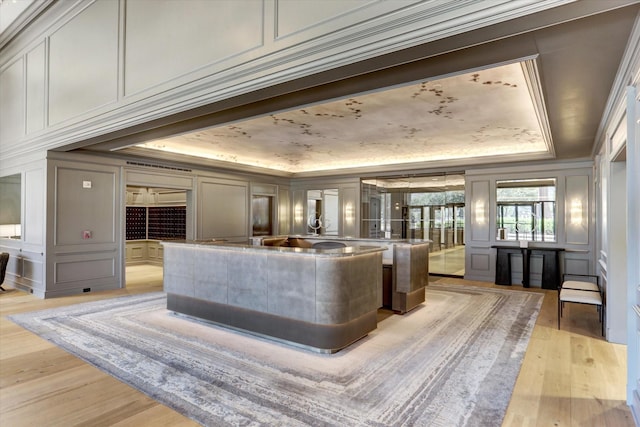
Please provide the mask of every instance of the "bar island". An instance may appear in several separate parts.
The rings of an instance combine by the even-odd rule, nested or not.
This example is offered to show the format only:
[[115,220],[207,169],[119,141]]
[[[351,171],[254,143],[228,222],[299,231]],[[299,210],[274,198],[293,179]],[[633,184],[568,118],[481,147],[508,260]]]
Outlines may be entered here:
[[246,245],[212,241],[164,241],[164,289],[167,294],[167,308],[172,311],[207,320],[225,326],[284,341],[320,352],[333,353],[364,337],[377,326],[377,310],[382,304],[382,254],[387,248],[372,246],[353,246],[329,249]]
[[379,246],[387,249],[383,254],[384,279],[383,291],[384,306],[399,314],[407,313],[425,301],[425,288],[428,284],[429,266],[429,247],[432,240],[420,239],[385,239],[365,238],[319,235],[282,235],[278,236],[268,236],[252,237],[251,241],[253,245],[274,246],[305,247],[317,248],[321,247],[352,246]]

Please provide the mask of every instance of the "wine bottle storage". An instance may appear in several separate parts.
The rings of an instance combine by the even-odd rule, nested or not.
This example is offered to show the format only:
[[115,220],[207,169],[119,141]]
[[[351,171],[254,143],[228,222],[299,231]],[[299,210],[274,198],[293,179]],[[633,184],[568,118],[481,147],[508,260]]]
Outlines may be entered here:
[[186,207],[182,206],[175,207],[148,207],[148,239],[152,240],[185,239],[186,233]]
[[147,239],[147,208],[143,207],[126,207],[126,240],[142,240]]
[[156,240],[179,239],[185,239],[186,235],[186,207],[182,206],[170,207],[138,207],[128,206],[126,209],[126,240]]

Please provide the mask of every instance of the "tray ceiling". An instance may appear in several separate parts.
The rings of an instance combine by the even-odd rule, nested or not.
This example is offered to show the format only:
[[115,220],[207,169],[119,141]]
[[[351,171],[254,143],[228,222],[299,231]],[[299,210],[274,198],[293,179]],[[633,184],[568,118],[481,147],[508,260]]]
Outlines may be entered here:
[[543,112],[537,111],[533,88],[538,86],[527,81],[529,74],[525,62],[474,71],[440,79],[428,80],[278,112],[137,145],[137,147],[290,173],[299,173],[358,168],[370,166],[400,165],[452,160],[488,158],[495,160],[504,157],[515,160],[533,155],[553,156],[552,143],[543,137],[549,132],[540,126],[546,122]]

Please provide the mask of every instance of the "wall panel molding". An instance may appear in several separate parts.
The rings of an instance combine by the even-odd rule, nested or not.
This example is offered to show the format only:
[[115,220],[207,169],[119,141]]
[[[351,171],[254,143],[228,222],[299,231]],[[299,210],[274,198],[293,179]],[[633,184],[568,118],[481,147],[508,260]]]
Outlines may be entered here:
[[73,167],[57,166],[55,170],[55,223],[54,246],[80,246],[102,244],[114,244],[119,238],[115,234],[119,232],[118,219],[120,215],[116,208],[119,204],[117,195],[119,191],[116,173],[112,171],[97,171],[88,168],[84,169],[78,166]]
[[470,182],[470,189],[468,198],[470,213],[470,223],[466,230],[471,230],[471,242],[490,242],[490,211],[492,211],[492,202],[495,198],[491,197],[490,192],[490,183],[487,179],[483,181],[474,181]]
[[0,67],[0,91],[1,95],[0,100],[0,157],[5,159],[11,156],[9,153],[3,153],[8,146],[7,142],[13,140],[17,140],[24,136],[25,132],[25,109],[26,99],[24,65],[25,61],[23,57],[20,57],[4,67]]
[[565,204],[564,210],[565,214],[565,222],[564,226],[565,232],[565,240],[567,244],[584,245],[589,245],[591,219],[589,213],[591,212],[590,183],[589,176],[583,175],[581,176],[565,176],[565,194],[564,198]]
[[[568,0],[549,0],[542,2],[532,0],[508,1],[445,0],[436,2],[401,1],[360,3],[351,1],[337,2],[341,8],[311,20],[285,37],[270,39],[275,33],[276,1],[253,2],[249,19],[245,20],[251,31],[245,31],[233,46],[228,47],[229,37],[219,37],[220,41],[213,44],[216,58],[201,58],[197,50],[203,46],[203,30],[189,27],[199,38],[192,43],[177,43],[189,39],[177,38],[170,51],[178,54],[169,65],[156,62],[135,65],[123,50],[130,49],[139,53],[146,47],[158,49],[167,45],[159,40],[134,39],[153,26],[153,22],[124,18],[126,4],[130,12],[139,7],[150,14],[157,5],[152,2],[131,0],[127,2],[80,0],[74,2],[54,2],[17,37],[2,48],[3,58],[0,69],[46,39],[50,40],[49,70],[50,90],[47,115],[50,121],[44,130],[3,138],[0,156],[20,156],[31,150],[48,150],[77,143],[144,123],[314,74],[529,14],[572,3]],[[224,27],[230,23],[217,21],[220,27],[212,30],[209,38],[238,30],[243,26]],[[221,3],[231,13],[238,12],[238,2],[214,2],[218,8]],[[184,30],[187,26],[179,14],[174,17],[173,26]],[[199,1],[201,7],[211,7],[212,2]],[[294,12],[286,19],[291,21],[302,11]],[[151,82],[144,82],[141,76],[151,76]]]
[[112,255],[102,258],[96,258],[88,260],[82,259],[60,260],[54,264],[54,282],[53,287],[56,288],[67,285],[75,286],[76,282],[86,282],[91,280],[104,279],[108,279],[115,280],[116,270],[116,261]]
[[249,182],[228,180],[205,178],[197,178],[197,227],[196,234],[198,239],[224,238],[233,241],[247,241],[249,234]]
[[118,95],[118,65],[119,3],[115,1],[98,1],[85,8],[49,37],[49,86],[48,125],[55,125],[77,117],[86,115],[86,113],[117,101]]

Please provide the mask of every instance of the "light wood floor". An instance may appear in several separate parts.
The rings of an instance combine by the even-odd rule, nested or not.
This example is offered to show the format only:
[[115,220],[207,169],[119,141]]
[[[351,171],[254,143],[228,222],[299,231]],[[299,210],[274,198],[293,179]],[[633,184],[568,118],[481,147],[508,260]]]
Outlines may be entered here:
[[448,275],[464,276],[465,268],[465,245],[460,245],[452,248],[444,249],[437,251],[430,251],[429,256],[429,271],[435,274]]
[[[13,290],[0,294],[0,426],[189,426],[197,424],[31,333],[7,320],[8,315],[123,295],[162,290],[161,269],[138,266],[127,269],[127,289],[45,300],[41,300],[22,292]],[[560,332],[556,327],[556,292],[535,289],[530,291],[544,293],[545,297],[504,422],[502,426],[601,426],[630,427],[634,425],[625,401],[626,365],[626,346],[606,343],[600,336],[596,313],[588,306],[568,306]],[[496,287],[491,284],[447,278],[435,278],[436,282]]]

